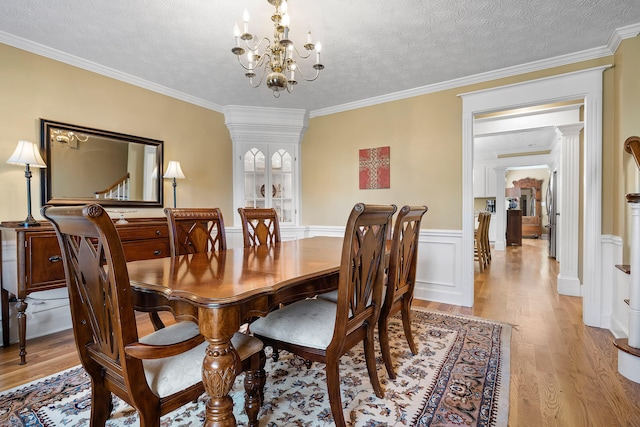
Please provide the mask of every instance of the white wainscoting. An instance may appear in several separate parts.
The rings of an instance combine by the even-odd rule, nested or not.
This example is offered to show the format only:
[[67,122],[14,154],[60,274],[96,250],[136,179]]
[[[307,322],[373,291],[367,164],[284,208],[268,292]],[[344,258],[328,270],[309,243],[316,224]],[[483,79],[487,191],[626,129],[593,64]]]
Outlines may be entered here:
[[418,255],[418,264],[416,272],[416,287],[414,293],[414,298],[456,305],[465,305],[466,298],[462,281],[461,257],[463,252],[461,248],[462,238],[462,231],[454,230],[422,230],[420,234],[420,245]]
[[614,266],[623,263],[623,241],[619,236],[603,235],[602,240],[602,302],[601,324],[603,328],[607,328],[611,331],[615,338],[627,337],[629,329],[629,306],[623,301],[629,298],[630,276]]
[[[427,300],[456,305],[463,305],[464,300],[460,262],[462,254],[461,248],[462,234],[461,230],[424,230],[420,231],[418,255],[418,264],[416,272],[416,287],[414,293],[414,298]],[[344,236],[344,227],[316,227],[310,226],[305,237],[320,236]]]

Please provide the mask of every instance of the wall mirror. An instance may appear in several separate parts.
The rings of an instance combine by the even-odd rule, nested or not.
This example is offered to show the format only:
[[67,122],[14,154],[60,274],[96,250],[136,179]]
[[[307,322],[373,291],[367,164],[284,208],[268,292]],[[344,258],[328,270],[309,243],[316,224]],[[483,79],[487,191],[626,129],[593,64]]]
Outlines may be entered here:
[[536,192],[535,188],[522,188],[521,191],[520,203],[520,207],[523,212],[522,215],[525,216],[537,216],[536,207]]
[[83,204],[94,202],[107,206],[126,207],[163,207],[163,188],[162,171],[163,159],[163,141],[40,119],[41,129],[41,146],[47,167],[41,170],[42,190],[42,204],[62,205]]

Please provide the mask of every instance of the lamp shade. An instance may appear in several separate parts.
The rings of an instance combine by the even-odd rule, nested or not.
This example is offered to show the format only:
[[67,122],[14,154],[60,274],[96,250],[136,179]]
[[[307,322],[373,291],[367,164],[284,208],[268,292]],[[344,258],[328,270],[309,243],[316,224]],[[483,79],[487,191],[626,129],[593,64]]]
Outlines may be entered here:
[[33,142],[20,140],[14,152],[7,161],[6,163],[24,166],[25,165],[38,168],[46,168],[46,165],[40,154],[38,147]]
[[512,187],[510,188],[506,188],[505,191],[505,196],[511,198],[519,198],[521,195],[521,188],[517,187]]
[[180,162],[176,161],[169,161],[166,172],[163,176],[165,178],[184,179],[185,177],[182,171],[180,164]]

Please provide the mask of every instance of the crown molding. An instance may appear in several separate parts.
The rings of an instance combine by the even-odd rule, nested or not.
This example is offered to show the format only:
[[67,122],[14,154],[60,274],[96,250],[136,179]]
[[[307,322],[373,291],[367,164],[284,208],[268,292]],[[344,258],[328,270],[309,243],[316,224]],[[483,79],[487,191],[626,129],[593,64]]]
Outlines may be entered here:
[[605,46],[590,49],[578,52],[487,72],[439,83],[424,86],[349,103],[312,111],[310,113],[310,118],[327,115],[389,102],[466,86],[551,68],[604,57],[613,55],[621,42],[625,39],[635,37],[640,33],[640,23],[616,29]]
[[[508,77],[560,66],[599,58],[612,55],[624,39],[635,37],[640,33],[640,24],[634,24],[616,29],[605,46],[510,67],[406,90],[317,110],[310,111],[308,117],[312,118],[366,107],[432,93]],[[223,113],[222,106],[114,69],[63,52],[4,32],[0,30],[0,42],[20,49],[108,77],[217,112]]]
[[243,142],[283,143],[283,142],[300,144],[308,127],[308,118],[307,111],[303,109],[293,109],[231,105],[223,108],[225,122],[234,143]]
[[24,50],[45,57],[117,80],[173,98],[208,109],[222,113],[222,106],[152,82],[96,63],[91,61],[86,60],[40,44],[0,31],[0,42],[19,49]]

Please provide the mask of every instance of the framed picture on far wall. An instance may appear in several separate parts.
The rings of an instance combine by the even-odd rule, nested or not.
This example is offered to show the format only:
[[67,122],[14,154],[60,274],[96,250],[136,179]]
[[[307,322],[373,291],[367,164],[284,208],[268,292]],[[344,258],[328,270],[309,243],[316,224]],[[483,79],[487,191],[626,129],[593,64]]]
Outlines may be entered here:
[[390,146],[364,149],[359,150],[359,189],[386,189],[390,188]]

